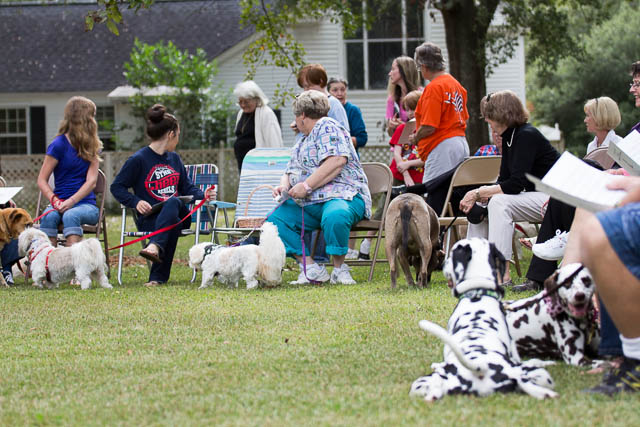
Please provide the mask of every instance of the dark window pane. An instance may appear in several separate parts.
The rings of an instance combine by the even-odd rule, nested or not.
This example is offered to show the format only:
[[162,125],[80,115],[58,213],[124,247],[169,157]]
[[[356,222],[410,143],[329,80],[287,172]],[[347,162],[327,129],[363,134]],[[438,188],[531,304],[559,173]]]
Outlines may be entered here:
[[7,114],[7,110],[5,109],[0,109],[0,121],[2,121],[6,119]]
[[26,154],[26,137],[0,137],[0,154]]
[[421,38],[424,36],[423,17],[424,8],[423,6],[424,2],[419,0],[406,0],[407,18],[407,37],[417,37]]
[[387,87],[388,79],[388,74],[391,68],[392,63],[394,59],[402,54],[402,46],[401,42],[389,42],[385,43],[369,43],[369,83],[370,89],[384,89]]
[[15,120],[17,115],[16,111],[15,109],[6,110],[8,111],[8,118],[11,120]]
[[18,132],[21,133],[26,133],[26,120],[20,120],[18,123]]
[[350,89],[364,89],[364,74],[363,51],[363,43],[346,43],[347,67],[347,80],[348,80]]
[[375,18],[371,23],[371,27],[367,34],[370,39],[379,38],[398,38],[402,37],[401,2],[399,1],[377,0],[371,0],[367,2],[367,8],[375,14]]
[[26,110],[24,109],[19,109],[17,110],[18,114],[18,118],[21,120],[25,120],[26,116]]
[[[8,126],[8,132],[11,133],[16,133],[17,131],[17,125],[15,120],[11,120],[13,121],[9,121]],[[15,110],[10,110],[13,111],[15,114]]]
[[0,119],[0,134],[7,133],[7,128],[6,121],[1,118]]

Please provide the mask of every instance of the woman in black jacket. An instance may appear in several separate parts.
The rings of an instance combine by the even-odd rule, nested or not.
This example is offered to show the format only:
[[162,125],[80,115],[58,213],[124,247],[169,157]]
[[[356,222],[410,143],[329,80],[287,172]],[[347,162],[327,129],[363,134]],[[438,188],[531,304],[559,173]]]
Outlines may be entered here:
[[[494,243],[507,260],[511,260],[514,223],[520,221],[533,221],[538,222],[542,220],[541,208],[548,199],[548,195],[535,191],[534,185],[525,177],[526,172],[541,179],[559,157],[559,153],[551,146],[549,142],[538,130],[528,123],[529,113],[514,92],[507,90],[486,95],[481,102],[481,111],[491,130],[502,137],[502,161],[497,185],[483,186],[466,193],[460,203],[460,209],[467,214],[475,204],[486,205],[488,212],[485,218],[477,224],[469,224],[467,237],[483,237]],[[508,268],[504,278],[504,284],[508,286],[511,284]]]

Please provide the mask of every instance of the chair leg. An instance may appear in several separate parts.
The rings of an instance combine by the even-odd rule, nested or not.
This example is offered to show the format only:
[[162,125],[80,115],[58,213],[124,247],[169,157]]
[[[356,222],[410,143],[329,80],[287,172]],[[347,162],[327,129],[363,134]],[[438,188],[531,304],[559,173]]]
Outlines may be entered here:
[[373,258],[372,257],[368,281],[371,282],[373,278],[375,267],[377,260],[379,248],[380,247],[382,230],[380,228],[376,236],[375,235],[376,243]]
[[[195,244],[196,246],[199,242],[200,227],[201,217],[201,209],[198,209],[196,213],[196,225],[195,240]],[[197,275],[197,270],[193,267],[192,276],[190,282],[193,283],[195,282]]]
[[109,249],[108,242],[107,232],[106,225],[106,218],[103,217],[103,222],[101,231],[103,235],[103,239],[105,256],[107,266],[107,270],[106,274],[109,279],[110,279],[110,271],[111,273],[110,264],[109,254],[108,247]]
[[[123,264],[124,248],[120,246],[119,250],[118,261],[118,265],[117,278],[118,282],[122,287],[122,268]],[[124,244],[125,237],[126,223],[126,209],[124,208],[122,209],[121,228],[121,232],[120,245]]]

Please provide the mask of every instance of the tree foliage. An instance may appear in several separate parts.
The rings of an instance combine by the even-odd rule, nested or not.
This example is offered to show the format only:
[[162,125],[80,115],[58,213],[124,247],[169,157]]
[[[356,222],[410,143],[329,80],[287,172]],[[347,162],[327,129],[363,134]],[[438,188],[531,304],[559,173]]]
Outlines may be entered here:
[[[213,147],[221,140],[225,140],[227,132],[227,119],[231,111],[230,93],[222,91],[222,84],[214,85],[213,80],[218,71],[215,60],[209,61],[204,50],[198,48],[194,54],[179,49],[171,42],[165,43],[159,42],[151,46],[136,39],[128,62],[124,64],[124,74],[129,84],[141,91],[130,98],[134,116],[143,118],[147,109],[155,103],[162,103],[178,117],[181,125],[182,143],[185,148]],[[155,96],[143,96],[142,91],[167,85],[169,93]],[[141,142],[143,137],[141,132],[136,142]]]
[[640,47],[638,43],[636,29],[640,27],[640,13],[637,2],[624,2],[616,6],[610,4],[610,9],[614,15],[609,19],[594,21],[587,15],[575,15],[572,19],[575,23],[572,31],[584,30],[581,34],[581,41],[583,48],[578,54],[571,54],[560,60],[553,70],[545,73],[541,72],[537,64],[528,69],[528,94],[533,106],[532,114],[535,120],[549,124],[559,123],[567,146],[578,155],[584,155],[587,143],[594,137],[586,132],[583,107],[587,100],[602,96],[608,96],[618,103],[622,118],[622,122],[616,130],[619,135],[625,135],[640,118],[640,113],[634,106],[633,99],[629,93],[630,65],[634,62],[640,60]]

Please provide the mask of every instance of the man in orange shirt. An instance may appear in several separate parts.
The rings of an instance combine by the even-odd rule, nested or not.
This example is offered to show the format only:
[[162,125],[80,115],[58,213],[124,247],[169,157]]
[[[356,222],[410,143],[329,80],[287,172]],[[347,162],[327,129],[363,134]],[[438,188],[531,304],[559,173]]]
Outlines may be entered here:
[[466,125],[469,115],[466,107],[467,92],[458,81],[445,71],[444,61],[440,48],[431,42],[425,42],[415,50],[414,58],[424,79],[430,81],[423,93],[415,110],[416,130],[409,141],[417,145],[420,158],[425,161],[423,183],[429,188],[427,201],[436,212],[441,212],[452,172],[469,154],[469,148],[465,135]]

